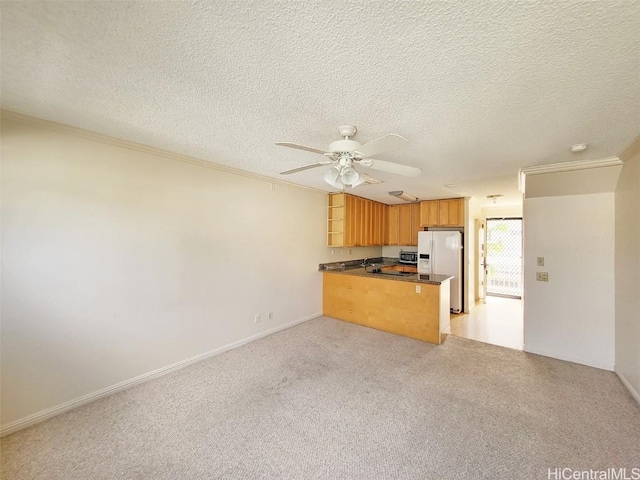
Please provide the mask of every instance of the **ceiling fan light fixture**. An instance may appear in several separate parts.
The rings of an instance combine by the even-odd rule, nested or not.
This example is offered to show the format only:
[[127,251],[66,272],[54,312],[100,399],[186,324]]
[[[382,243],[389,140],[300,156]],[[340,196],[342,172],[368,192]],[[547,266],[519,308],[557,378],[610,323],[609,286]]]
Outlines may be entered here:
[[360,176],[356,170],[350,165],[348,165],[342,169],[341,178],[343,183],[347,185],[352,185],[356,184],[359,180]]
[[373,155],[399,149],[407,145],[407,140],[399,135],[395,134],[388,134],[363,144],[352,139],[357,130],[354,125],[342,125],[338,128],[342,139],[330,143],[328,151],[289,142],[276,142],[277,145],[319,154],[324,156],[326,160],[293,168],[280,172],[280,174],[286,175],[299,172],[329,164],[333,164],[331,168],[323,173],[323,179],[334,188],[354,187],[362,184],[382,182],[375,180],[363,173],[359,173],[354,167],[356,165],[394,174],[412,177],[419,176],[423,171],[419,168],[371,158]]
[[323,177],[326,183],[327,183],[335,188],[340,189],[344,187],[343,183],[341,179],[341,168],[337,165],[330,168],[324,172]]
[[390,190],[389,195],[394,196],[408,202],[415,202],[419,199],[418,198],[412,195],[408,194],[403,191],[391,191]]

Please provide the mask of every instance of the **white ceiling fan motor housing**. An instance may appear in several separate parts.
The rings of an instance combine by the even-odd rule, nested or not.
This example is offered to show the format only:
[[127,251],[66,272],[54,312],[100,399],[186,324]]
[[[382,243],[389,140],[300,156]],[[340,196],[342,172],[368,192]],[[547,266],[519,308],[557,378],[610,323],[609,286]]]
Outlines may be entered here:
[[362,144],[358,141],[345,139],[346,140],[341,140],[335,141],[330,143],[329,147],[329,151],[333,153],[344,152],[350,152],[355,150]]

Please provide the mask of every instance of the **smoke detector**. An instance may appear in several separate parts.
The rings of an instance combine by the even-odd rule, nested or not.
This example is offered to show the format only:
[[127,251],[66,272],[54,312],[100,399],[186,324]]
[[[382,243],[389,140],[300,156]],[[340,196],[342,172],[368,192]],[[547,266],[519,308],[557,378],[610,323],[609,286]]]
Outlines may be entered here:
[[499,198],[503,197],[503,195],[501,194],[493,194],[491,195],[487,195],[487,197],[485,198],[492,200],[494,204],[496,203]]

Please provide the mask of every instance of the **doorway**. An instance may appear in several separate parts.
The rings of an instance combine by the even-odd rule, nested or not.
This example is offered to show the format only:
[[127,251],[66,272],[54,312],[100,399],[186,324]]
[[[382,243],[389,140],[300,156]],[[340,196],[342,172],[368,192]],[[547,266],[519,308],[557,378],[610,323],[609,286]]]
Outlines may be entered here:
[[474,340],[510,348],[522,350],[524,341],[523,336],[524,330],[522,300],[523,291],[522,264],[522,217],[491,217],[476,220],[476,229],[478,266],[476,280],[476,294],[478,301],[469,314],[451,315],[451,334]]
[[485,231],[486,239],[484,243],[485,255],[486,295],[520,299],[522,298],[522,218],[487,218]]

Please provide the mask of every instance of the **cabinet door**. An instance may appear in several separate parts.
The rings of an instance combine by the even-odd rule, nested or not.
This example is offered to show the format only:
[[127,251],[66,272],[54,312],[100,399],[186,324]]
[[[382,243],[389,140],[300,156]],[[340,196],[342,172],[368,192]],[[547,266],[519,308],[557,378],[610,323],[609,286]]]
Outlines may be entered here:
[[451,226],[457,226],[464,227],[464,199],[458,198],[451,201],[449,208],[449,217]]
[[417,246],[418,244],[418,231],[421,230],[420,221],[420,203],[414,203],[410,204],[411,218],[411,243],[408,245]]
[[439,216],[438,225],[442,226],[446,226],[450,225],[449,220],[449,208],[450,200],[439,200]]
[[439,226],[464,226],[463,215],[463,211],[464,207],[462,198],[455,199],[439,200]]
[[365,225],[364,246],[370,246],[374,244],[373,239],[373,223],[374,211],[373,213],[374,202],[370,200],[365,200]]
[[382,238],[383,238],[381,226],[382,226],[382,211],[381,204],[377,202],[372,202],[372,245],[377,246],[382,245]]
[[349,195],[345,195],[345,217],[344,221],[345,225],[344,238],[344,246],[354,246],[356,241],[356,198]]
[[439,200],[433,200],[431,201],[426,201],[420,202],[420,227],[426,227],[437,226],[439,223]]
[[399,245],[399,205],[390,205],[388,208],[388,245]]
[[356,241],[356,246],[362,246],[364,241],[364,202],[362,198],[356,197],[356,212],[357,218],[356,222],[357,226]]
[[406,204],[399,206],[399,234],[398,245],[411,245],[412,240],[413,240],[411,220],[411,205]]
[[381,204],[382,206],[382,225],[381,227],[383,235],[382,241],[382,245],[390,245],[389,240],[389,208],[391,207],[385,204]]
[[379,245],[386,245],[388,241],[388,224],[387,222],[388,206],[382,203],[378,203],[379,215]]

